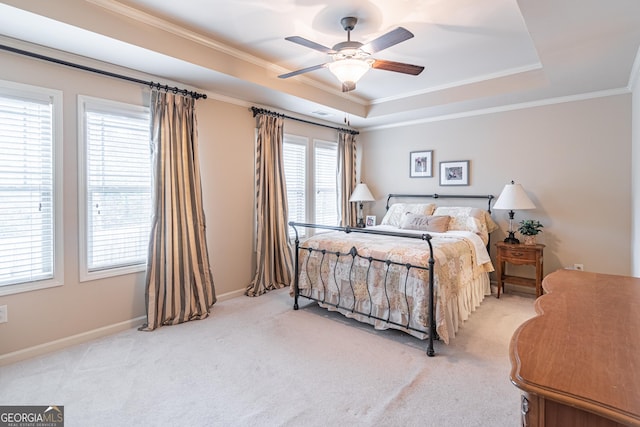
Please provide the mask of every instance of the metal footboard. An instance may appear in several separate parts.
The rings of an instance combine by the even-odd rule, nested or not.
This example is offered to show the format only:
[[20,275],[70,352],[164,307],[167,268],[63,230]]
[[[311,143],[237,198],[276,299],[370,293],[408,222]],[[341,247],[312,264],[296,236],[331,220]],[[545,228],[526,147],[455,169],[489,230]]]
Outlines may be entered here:
[[[294,289],[294,310],[299,308],[298,299],[302,297],[327,305],[369,318],[377,320],[409,330],[427,334],[428,338],[427,356],[431,357],[435,356],[434,346],[434,339],[436,335],[434,289],[434,262],[431,235],[427,234],[415,234],[390,232],[372,229],[330,226],[292,222],[288,222],[295,232],[295,266]],[[362,233],[418,239],[426,241],[429,248],[428,266],[419,266],[361,255],[355,246],[345,253],[338,252],[301,246],[297,227],[301,227],[341,231],[347,233]],[[300,251],[317,252],[321,254],[320,267],[327,256],[335,256],[337,261],[342,257],[351,257],[351,263],[349,269],[349,283],[351,295],[342,295],[341,287],[337,286],[338,293],[336,302],[331,302],[326,299],[327,291],[327,285],[321,276],[318,286],[322,289],[321,298],[314,297],[310,290],[310,295],[301,294],[299,289],[300,271]],[[411,326],[411,309],[407,292],[407,283],[411,269],[428,271],[428,330],[423,330]],[[387,285],[387,279],[391,266],[397,266],[405,269],[404,288],[404,298],[408,314],[407,323],[401,323],[391,320],[391,309]],[[380,317],[372,313],[374,306],[368,284],[368,275],[373,263],[383,263],[386,267],[384,289],[389,308],[387,318]],[[353,285],[352,273],[356,259],[368,261],[366,284],[367,293],[369,300],[369,312],[364,312],[356,309],[356,292]],[[353,306],[341,305],[342,301],[348,297],[353,297]],[[308,274],[308,268],[305,269],[309,283],[313,283]],[[336,272],[334,267],[334,279],[337,283]],[[311,257],[307,255],[306,261],[307,265]]]

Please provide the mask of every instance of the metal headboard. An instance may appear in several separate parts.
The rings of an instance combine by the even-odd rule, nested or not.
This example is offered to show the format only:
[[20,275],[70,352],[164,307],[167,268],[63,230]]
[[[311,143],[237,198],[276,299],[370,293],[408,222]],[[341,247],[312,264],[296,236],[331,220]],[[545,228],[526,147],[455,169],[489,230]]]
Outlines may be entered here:
[[488,206],[487,207],[487,211],[491,214],[491,203],[495,196],[492,195],[453,195],[431,194],[389,194],[387,199],[386,206],[386,210],[388,210],[390,206],[390,200],[393,198],[432,198],[437,199],[442,198],[471,199],[487,199]]

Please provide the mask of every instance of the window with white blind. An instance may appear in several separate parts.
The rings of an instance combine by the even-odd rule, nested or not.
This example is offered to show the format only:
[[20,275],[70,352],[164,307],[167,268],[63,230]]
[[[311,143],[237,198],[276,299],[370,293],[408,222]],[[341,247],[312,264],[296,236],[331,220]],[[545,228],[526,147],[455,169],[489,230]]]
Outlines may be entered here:
[[[307,180],[307,138],[298,137],[285,135],[283,146],[283,159],[287,192],[288,217],[287,221],[306,222],[307,202],[306,196],[307,192],[306,186]],[[300,238],[306,235],[306,229],[298,229]],[[294,239],[295,235],[292,227],[289,227],[289,237]]]
[[58,285],[62,284],[62,244],[60,231],[62,222],[61,189],[61,168],[59,164],[62,145],[60,117],[62,94],[57,91],[0,81],[0,295],[4,295]]
[[[338,225],[337,184],[337,143],[317,140],[309,142],[308,138],[285,134],[283,148],[284,162],[289,214],[288,221],[314,223],[326,225]],[[300,237],[304,237],[313,231],[303,228],[298,229]],[[289,238],[295,238],[294,230],[289,226]]]
[[80,102],[83,143],[81,166],[81,191],[80,202],[83,225],[81,232],[81,280],[87,280],[144,270],[146,265],[151,221],[151,184],[150,117],[148,109],[142,107],[86,97],[80,97]]
[[314,220],[316,224],[329,225],[333,226],[338,225],[337,184],[337,144],[319,141],[316,141],[314,148],[314,172],[315,216]]

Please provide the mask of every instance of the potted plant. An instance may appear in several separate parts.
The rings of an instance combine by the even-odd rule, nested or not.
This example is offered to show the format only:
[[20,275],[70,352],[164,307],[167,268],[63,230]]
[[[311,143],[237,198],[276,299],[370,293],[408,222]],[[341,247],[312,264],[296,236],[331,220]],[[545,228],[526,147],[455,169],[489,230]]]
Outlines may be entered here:
[[526,219],[528,220],[522,220],[519,224],[518,230],[524,237],[524,243],[532,245],[536,243],[536,239],[535,237],[537,234],[542,232],[543,225],[537,220]]

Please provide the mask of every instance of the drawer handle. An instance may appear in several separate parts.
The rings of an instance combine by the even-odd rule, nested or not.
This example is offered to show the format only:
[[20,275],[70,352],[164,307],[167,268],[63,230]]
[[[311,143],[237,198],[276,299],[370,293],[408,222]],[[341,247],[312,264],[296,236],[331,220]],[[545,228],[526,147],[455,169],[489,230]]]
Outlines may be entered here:
[[523,395],[521,397],[521,415],[522,425],[523,427],[527,427],[529,425],[528,421],[528,417],[527,415],[529,411],[529,402],[527,398]]
[[512,255],[515,256],[519,257],[524,255],[524,253],[520,252],[512,252]]

